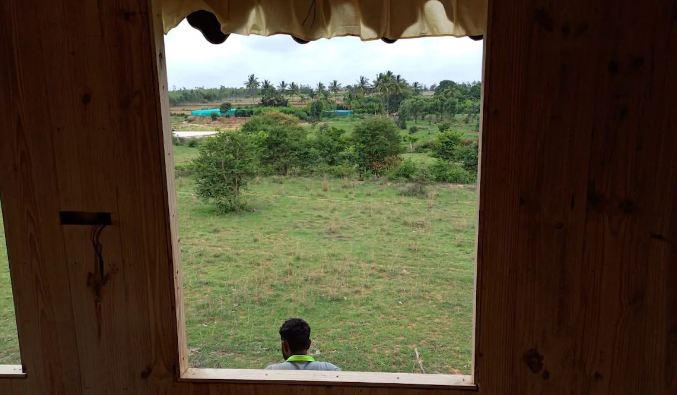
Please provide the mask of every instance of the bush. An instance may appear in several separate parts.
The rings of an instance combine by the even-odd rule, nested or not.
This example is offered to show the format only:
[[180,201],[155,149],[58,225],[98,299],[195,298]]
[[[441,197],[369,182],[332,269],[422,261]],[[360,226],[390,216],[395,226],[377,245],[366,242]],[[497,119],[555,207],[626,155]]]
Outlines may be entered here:
[[224,115],[232,108],[232,104],[229,102],[225,102],[221,104],[219,108],[222,115]]
[[472,141],[462,144],[458,145],[455,149],[454,154],[454,160],[461,162],[466,170],[470,172],[477,173],[478,167],[478,145],[477,141]]
[[427,196],[427,188],[425,184],[420,182],[409,183],[405,184],[398,189],[398,193],[404,196],[417,197],[421,198]]
[[420,140],[415,143],[413,148],[413,152],[422,153],[428,152],[433,150],[435,146],[435,145],[434,141],[430,140]]
[[430,176],[434,181],[439,182],[452,183],[467,184],[475,181],[475,175],[467,171],[461,164],[454,162],[450,162],[439,160],[429,167]]
[[221,132],[201,145],[198,156],[191,164],[196,176],[196,192],[199,197],[206,201],[214,203],[218,211],[222,213],[241,210],[246,206],[241,197],[241,190],[246,188],[248,180],[256,173],[256,153],[251,136],[240,132],[233,132],[225,133]]
[[268,112],[262,115],[255,116],[241,128],[242,132],[253,135],[255,144],[258,147],[263,170],[267,170],[275,174],[288,175],[291,168],[299,168],[304,164],[302,159],[308,160],[305,140],[306,132],[299,124],[298,118],[277,112]]
[[252,117],[253,115],[253,110],[247,109],[237,109],[234,114],[234,117]]
[[451,125],[452,126],[450,122],[444,122],[439,124],[438,125],[438,129],[440,133],[443,133],[451,129]]
[[392,160],[393,157],[397,157],[401,150],[401,138],[397,129],[393,121],[387,118],[377,117],[372,117],[361,122],[354,128],[353,135],[354,149],[357,156],[357,165],[363,171],[369,171],[378,174],[389,167],[387,162]]
[[219,115],[216,113],[214,112],[210,114],[210,117],[212,121],[214,121],[218,119]]
[[456,160],[455,154],[457,146],[461,144],[464,135],[460,132],[454,131],[448,131],[441,133],[437,137],[433,149],[433,155],[438,158],[449,161],[453,161]]
[[421,129],[417,126],[411,126],[409,129],[409,133],[412,134],[418,133],[417,132]]
[[189,138],[191,139],[186,139],[187,143],[186,144],[187,146],[193,148],[198,147],[200,143],[199,143],[198,139],[194,138]]
[[311,143],[312,147],[318,155],[319,160],[331,166],[338,165],[344,157],[342,154],[346,149],[348,145],[347,140],[342,136],[346,135],[344,130],[323,124],[319,128],[315,133],[315,138]]
[[388,177],[391,180],[409,180],[413,179],[419,170],[414,162],[410,159],[406,159],[399,164],[399,166],[393,169],[389,172]]
[[194,169],[192,165],[190,164],[186,164],[188,165],[176,165],[175,168],[175,176],[176,178],[181,177],[188,177],[193,175],[194,173]]

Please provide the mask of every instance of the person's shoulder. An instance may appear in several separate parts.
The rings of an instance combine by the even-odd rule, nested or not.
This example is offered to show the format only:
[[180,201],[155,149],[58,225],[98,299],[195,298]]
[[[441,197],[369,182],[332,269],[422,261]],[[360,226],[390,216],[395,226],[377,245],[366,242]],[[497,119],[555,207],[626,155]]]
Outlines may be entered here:
[[274,363],[267,366],[266,366],[265,370],[289,370],[294,367],[289,365],[291,364],[290,363],[285,361],[285,362],[278,363]]
[[319,362],[317,363],[322,364],[322,369],[320,370],[333,371],[341,371],[341,369],[337,366],[329,362]]

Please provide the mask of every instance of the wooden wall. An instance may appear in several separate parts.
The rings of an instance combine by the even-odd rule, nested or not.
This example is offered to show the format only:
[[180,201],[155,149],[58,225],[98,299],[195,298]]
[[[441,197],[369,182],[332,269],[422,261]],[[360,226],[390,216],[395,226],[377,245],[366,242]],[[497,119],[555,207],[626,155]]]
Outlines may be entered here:
[[[486,51],[481,180],[476,380],[481,394],[677,394],[677,117],[674,94],[677,90],[677,2],[581,1],[518,0],[511,2],[491,1]],[[55,2],[44,0],[4,0],[0,5],[0,194],[4,212],[25,379],[0,379],[1,394],[122,394],[126,393],[211,394],[415,394],[459,394],[473,391],[397,390],[361,387],[230,384],[177,382],[179,332],[175,318],[172,234],[166,161],[172,166],[163,135],[164,56],[149,1]],[[107,277],[103,285],[95,273],[89,227],[59,225],[60,210],[111,211],[114,223],[101,234]]]

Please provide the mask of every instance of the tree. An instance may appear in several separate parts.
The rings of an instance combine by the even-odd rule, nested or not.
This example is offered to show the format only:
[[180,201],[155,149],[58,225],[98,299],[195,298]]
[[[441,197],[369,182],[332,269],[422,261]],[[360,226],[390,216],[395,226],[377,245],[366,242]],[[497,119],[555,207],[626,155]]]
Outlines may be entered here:
[[356,85],[356,90],[358,94],[358,97],[361,98],[365,96],[369,89],[369,79],[363,76],[360,76],[357,84]]
[[242,199],[241,192],[247,185],[248,180],[256,173],[256,152],[251,137],[241,132],[220,132],[214,137],[210,138],[200,147],[198,156],[192,163],[196,176],[196,192],[199,197],[206,201],[214,203],[218,211],[222,213],[241,210],[245,207],[245,203]]
[[463,133],[456,131],[446,131],[437,135],[433,150],[433,156],[448,161],[456,161],[457,159],[456,155],[457,147],[461,144],[463,137]]
[[281,95],[284,96],[287,90],[288,86],[288,85],[283,79],[278,85],[278,89]]
[[280,175],[287,175],[292,168],[300,165],[300,161],[306,130],[300,126],[298,118],[277,112],[268,112],[254,117],[242,127],[242,131],[253,136],[259,151],[260,161],[265,171]]
[[258,80],[255,76],[254,74],[251,74],[245,82],[245,87],[248,91],[252,100],[252,104],[254,104],[254,99],[253,99],[258,88],[259,88],[260,84]]
[[292,82],[289,87],[289,92],[292,99],[294,98],[294,96],[300,95],[300,89],[298,85],[294,82]]
[[397,157],[401,150],[401,138],[397,128],[393,121],[387,118],[381,117],[373,117],[363,121],[355,127],[353,134],[354,147],[357,155],[358,166],[363,171],[367,171],[379,173],[385,170],[388,161]]
[[334,97],[334,102],[336,102],[336,96],[340,90],[341,89],[341,85],[337,80],[333,80],[329,85],[329,89],[332,93]]
[[232,108],[232,104],[229,102],[225,102],[220,105],[220,112],[222,116],[225,116],[228,111]]

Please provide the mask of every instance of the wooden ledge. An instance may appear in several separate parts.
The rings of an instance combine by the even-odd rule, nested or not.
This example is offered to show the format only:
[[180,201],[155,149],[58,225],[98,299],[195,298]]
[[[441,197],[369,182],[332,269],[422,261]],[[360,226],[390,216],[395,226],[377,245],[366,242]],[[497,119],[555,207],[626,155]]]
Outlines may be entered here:
[[471,390],[476,390],[477,386],[473,383],[473,376],[467,375],[395,373],[331,371],[298,371],[247,369],[207,369],[189,368],[180,376],[180,381],[201,382],[223,382],[287,384],[366,386],[392,387],[447,388],[457,388]]
[[0,378],[25,378],[27,373],[24,373],[21,365],[0,365]]

